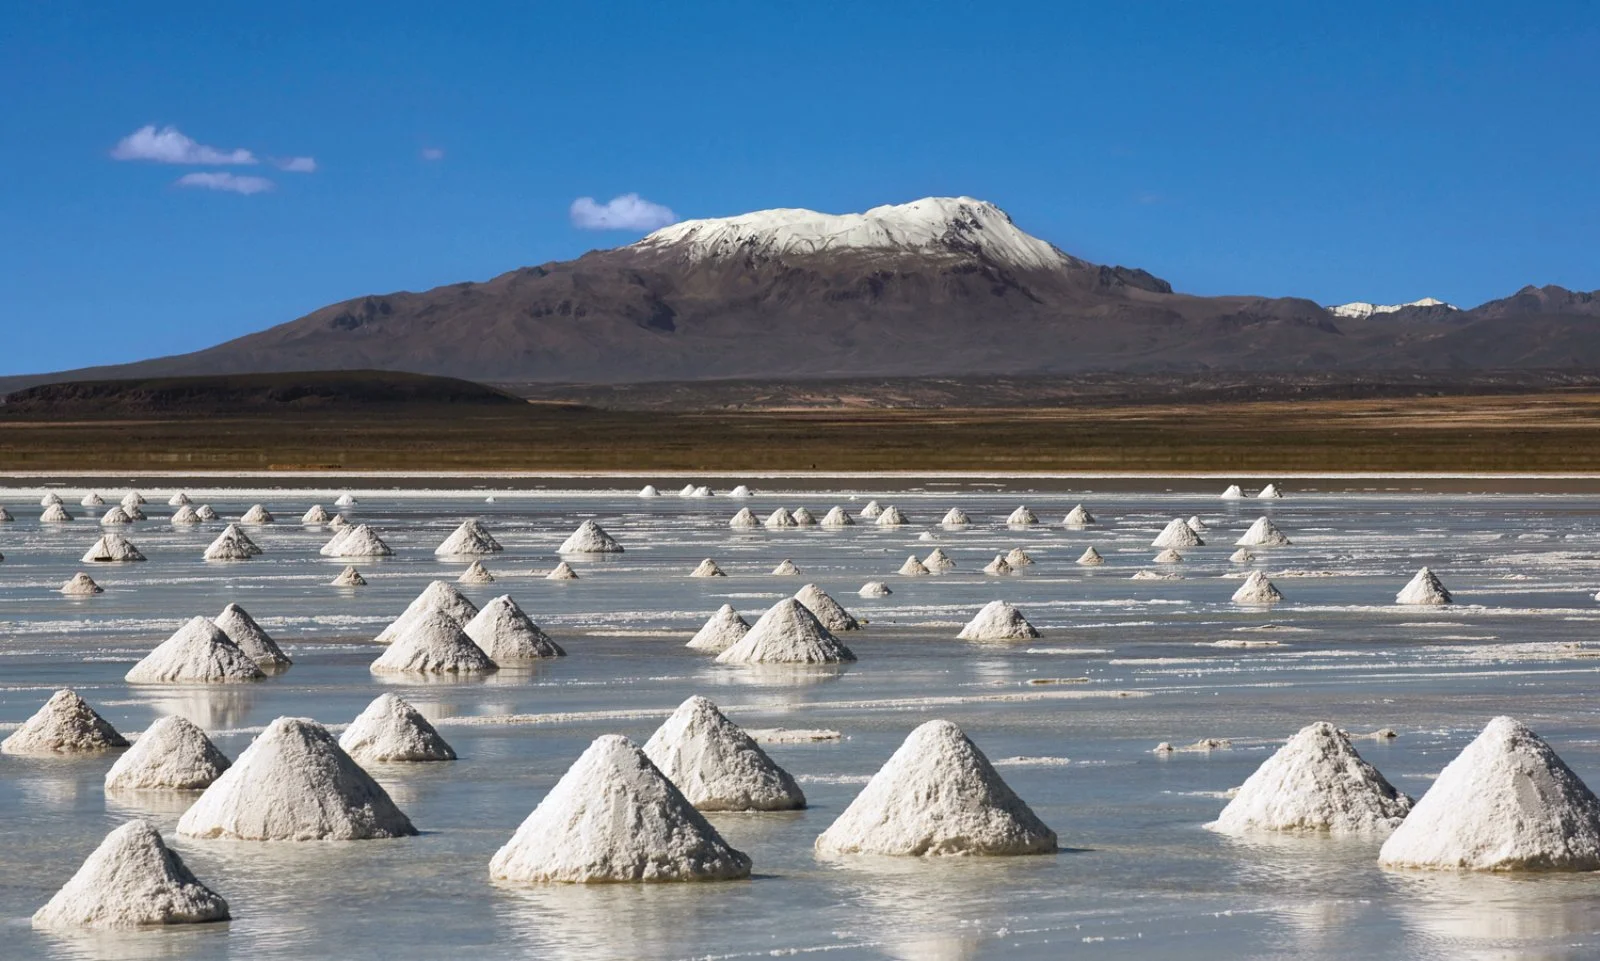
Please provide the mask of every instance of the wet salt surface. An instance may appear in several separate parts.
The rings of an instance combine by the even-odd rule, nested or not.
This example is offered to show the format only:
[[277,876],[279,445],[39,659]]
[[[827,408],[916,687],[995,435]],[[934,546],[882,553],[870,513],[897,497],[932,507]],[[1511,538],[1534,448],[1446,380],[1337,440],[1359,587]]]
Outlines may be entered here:
[[[1600,786],[1600,725],[1590,699],[1600,667],[1600,501],[1591,497],[1428,493],[1401,481],[1376,494],[1305,493],[1270,503],[1217,501],[1220,484],[1175,481],[1167,492],[1104,480],[1093,491],[956,489],[793,493],[744,501],[562,492],[480,498],[449,491],[366,493],[349,515],[376,528],[397,556],[357,564],[371,585],[351,592],[325,586],[345,564],[316,555],[328,534],[291,521],[336,490],[277,492],[251,480],[249,491],[203,493],[226,519],[261,501],[282,520],[249,532],[267,553],[247,563],[203,563],[199,555],[223,525],[171,528],[165,486],[128,533],[151,562],[91,569],[106,594],[80,601],[53,594],[100,531],[94,522],[39,526],[36,489],[0,491],[18,521],[0,529],[0,726],[15,727],[58,686],[73,686],[126,734],[176,712],[202,725],[232,757],[271,719],[288,713],[344,725],[381,691],[396,690],[436,721],[461,762],[374,768],[423,836],[394,842],[269,845],[189,841],[171,833],[186,798],[106,799],[100,783],[112,759],[44,760],[0,756],[0,911],[9,957],[340,958],[694,958],[823,952],[841,958],[1090,957],[1591,957],[1600,951],[1600,877],[1460,877],[1380,871],[1375,843],[1303,838],[1227,839],[1203,830],[1235,787],[1294,729],[1322,718],[1358,733],[1393,727],[1397,740],[1356,742],[1363,755],[1414,797],[1493,714],[1513,713],[1545,736],[1579,774]],[[812,809],[791,814],[710,816],[729,841],[754,857],[753,881],[705,885],[523,888],[489,882],[486,862],[593,737],[615,731],[641,742],[679,702],[704,693],[743,727],[838,730],[840,739],[765,745],[804,785]],[[914,726],[936,716],[959,722],[1063,841],[1059,856],[977,861],[817,860],[810,845]],[[373,635],[433,578],[455,579],[469,561],[435,559],[431,551],[465,516],[480,516],[507,551],[484,560],[499,582],[462,590],[477,602],[510,592],[572,656],[471,682],[414,684],[369,675]],[[112,827],[132,816],[152,817],[199,876],[231,901],[229,925],[78,937],[33,932],[27,921]],[[681,645],[725,601],[749,616],[813,580],[870,624],[846,638],[861,660],[841,670],[796,672],[718,666]],[[229,600],[248,608],[297,661],[289,673],[257,685],[133,688],[120,679],[130,665],[191,615],[216,615]],[[1263,512],[1295,540],[1294,547],[1256,550],[1260,570],[1340,573],[1279,579],[1287,600],[1269,612],[1233,608],[1232,541]],[[912,525],[732,533],[725,522],[741,506],[857,510],[870,497],[902,506]],[[1015,602],[1044,636],[1012,646],[959,643],[954,633],[985,601]],[[574,560],[580,581],[544,582],[556,545],[591,515],[629,548],[619,559]],[[1182,550],[1181,580],[1130,581],[1155,555],[1148,542],[1174,516],[1205,518],[1207,546]],[[1423,563],[1437,571],[1460,603],[1438,610],[1394,608],[1392,596]],[[930,528],[959,567],[948,575],[910,578],[892,574]],[[1051,523],[1081,500],[1102,523],[1084,531],[1002,525],[1020,502]],[[977,573],[994,554],[1020,545],[1039,563],[1010,578]],[[1187,746],[1203,738],[1228,739],[1229,748],[1153,755],[1156,742]],[[950,533],[932,525],[953,504],[973,515],[973,527]],[[723,580],[686,577],[708,555],[731,575]],[[895,593],[872,600],[854,595],[867,579],[885,580]],[[1092,543],[1108,560],[1096,569],[1071,564]],[[765,574],[787,556],[803,570],[797,578]]]

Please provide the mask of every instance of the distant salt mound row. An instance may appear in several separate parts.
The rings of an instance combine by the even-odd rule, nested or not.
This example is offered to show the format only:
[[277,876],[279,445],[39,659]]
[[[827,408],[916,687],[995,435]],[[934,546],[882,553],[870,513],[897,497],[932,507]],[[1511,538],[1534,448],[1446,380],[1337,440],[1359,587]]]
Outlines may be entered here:
[[48,492],[40,498],[39,507],[46,508],[53,506],[59,506],[63,504],[62,498],[57,494],[53,492]]
[[364,558],[393,556],[393,551],[368,524],[359,524],[342,528],[334,536],[320,551],[321,555],[336,558]]
[[749,877],[751,858],[732,848],[637,746],[623,736],[604,735],[592,743],[490,861],[490,877],[505,881],[588,883],[708,881]]
[[178,508],[170,518],[168,523],[178,526],[192,526],[201,523],[201,519],[197,511],[189,505],[185,505]]
[[1396,596],[1396,603],[1404,605],[1443,605],[1453,603],[1453,597],[1438,578],[1428,567],[1421,567],[1410,581]]
[[1397,791],[1377,770],[1360,757],[1345,734],[1327,722],[1316,722],[1300,730],[1246,780],[1210,828],[1225,833],[1245,833],[1253,831],[1322,832],[1334,835],[1384,835],[1401,823],[1413,806],[1411,799]]
[[965,511],[958,507],[952,507],[946,513],[940,521],[941,526],[948,527],[958,527],[971,525],[970,517]]
[[924,576],[931,573],[927,566],[913,553],[906,560],[896,572],[904,576]]
[[175,507],[181,507],[191,504],[191,498],[185,492],[179,491],[170,496],[167,502],[168,506]]
[[189,837],[261,841],[358,840],[412,836],[418,832],[385,791],[339,745],[326,728],[311,719],[283,717],[274,720],[178,820],[178,834]]
[[111,929],[226,921],[230,919],[228,902],[198,881],[177,853],[168,848],[152,823],[137,819],[112,830],[67,883],[31,918],[35,928],[63,930],[76,928]]
[[478,607],[453,586],[446,582],[437,580],[430,583],[407,607],[403,612],[374,638],[377,643],[391,643],[414,620],[431,611],[442,611],[456,624],[463,627],[480,613]]
[[736,530],[745,530],[756,529],[762,526],[761,522],[748,507],[743,507],[729,520],[729,527]]
[[1248,547],[1270,547],[1287,546],[1292,543],[1288,537],[1272,523],[1268,517],[1263,516],[1258,518],[1246,532],[1235,542],[1235,546]]
[[80,560],[85,563],[107,563],[142,562],[148,560],[132,542],[120,534],[108,533],[102,535]]
[[1037,524],[1039,519],[1026,505],[1017,507],[1007,518],[1006,523],[1010,526],[1027,526]]
[[1003,600],[996,600],[988,603],[964,626],[957,636],[960,640],[979,641],[994,641],[1030,639],[1040,637],[1039,633],[1018,608]]
[[793,597],[806,607],[830,632],[843,632],[859,630],[861,626],[858,620],[833,598],[814,584],[806,584]]
[[983,569],[983,573],[990,575],[1003,576],[1015,573],[1015,569],[1010,564],[1004,554],[997,554]]
[[1006,554],[1006,560],[1009,566],[1013,568],[1019,568],[1032,565],[1036,562],[1024,549],[1020,548],[1014,548]]
[[870,501],[860,510],[859,515],[863,518],[875,520],[882,514],[883,509],[875,499]]
[[255,504],[247,510],[241,518],[240,523],[248,525],[263,525],[275,523],[275,518],[262,504]]
[[341,572],[330,584],[332,586],[345,588],[365,586],[367,581],[354,566],[347,565]]
[[104,777],[104,788],[107,793],[146,791],[172,791],[203,790],[215,781],[231,765],[225,755],[214,745],[200,728],[181,716],[172,715],[160,718],[135,740],[133,747],[118,758]]
[[430,762],[456,760],[457,754],[425,717],[406,701],[391,693],[384,693],[371,702],[338,739],[339,746],[358,763]]
[[941,547],[937,547],[921,562],[928,572],[942,573],[956,568],[956,563]]
[[457,579],[457,583],[469,585],[483,585],[492,583],[496,580],[489,570],[479,561],[473,561],[468,567]]
[[210,620],[197,616],[192,618],[137,663],[124,675],[128,683],[235,683],[261,680],[265,676],[256,663]]
[[96,492],[88,492],[80,501],[80,506],[87,507],[97,507],[104,506],[105,502],[103,498]]
[[834,506],[822,518],[820,525],[825,528],[836,528],[854,526],[856,522],[842,507]]
[[434,551],[435,556],[484,556],[503,551],[503,547],[477,519],[469,519],[462,522]]
[[855,661],[855,655],[819,621],[807,607],[794,598],[787,598],[778,602],[759,619],[741,639],[718,655],[717,662],[727,664],[829,664]]
[[1104,559],[1100,552],[1093,546],[1088,546],[1076,561],[1078,565],[1093,566],[1104,564]]
[[802,506],[791,513],[796,526],[803,527],[817,526],[817,521],[810,511],[806,507]]
[[1071,509],[1063,518],[1063,526],[1073,530],[1098,523],[1095,517],[1080,504]]
[[292,660],[286,655],[275,641],[244,608],[235,603],[229,603],[212,622],[245,654],[263,669],[282,670],[292,665]]
[[799,526],[790,512],[785,508],[779,507],[762,522],[767,529],[779,529],[794,528]]
[[1153,562],[1159,564],[1169,564],[1182,563],[1184,560],[1183,556],[1175,549],[1169,548],[1159,552],[1153,559]]
[[147,503],[147,499],[138,491],[130,491],[121,498],[120,503],[124,508],[130,508],[141,507]]
[[39,519],[41,523],[62,523],[71,522],[75,519],[70,515],[61,504],[54,504],[45,508],[41,514]]
[[725,577],[726,575],[713,559],[705,557],[689,576],[693,577],[704,578],[715,577]]
[[1241,586],[1236,590],[1231,599],[1234,604],[1257,606],[1275,604],[1283,599],[1283,595],[1266,577],[1261,571],[1252,571]]
[[1043,854],[1057,851],[1057,837],[1007,785],[983,753],[952,722],[935,719],[916,728],[841,815],[814,843],[822,855],[867,854],[906,856],[990,856]]
[[624,547],[619,543],[593,520],[585,520],[574,533],[567,538],[558,549],[558,554],[622,553]]
[[690,649],[714,653],[721,653],[734,645],[748,633],[750,626],[736,611],[731,604],[723,604],[705,623],[686,645]]
[[59,589],[59,593],[69,596],[90,596],[103,593],[103,589],[88,575],[82,572],[77,572]]
[[1382,847],[1378,861],[1385,866],[1449,870],[1508,871],[1518,870],[1589,871],[1600,869],[1600,800],[1543,740],[1515,719],[1502,716],[1491,720],[1478,737],[1442,770],[1436,780]]
[[369,669],[376,674],[471,674],[494,672],[499,666],[482,649],[478,647],[449,614],[437,609],[432,609],[410,620],[379,657],[372,662]]
[[126,509],[120,506],[114,506],[102,515],[99,522],[103,526],[121,526],[133,524],[133,519]]
[[878,514],[875,520],[876,525],[882,527],[903,526],[909,523],[909,519],[897,506],[891,505]]
[[62,689],[55,692],[48,701],[0,744],[0,754],[44,756],[101,752],[128,747],[128,742],[84,700],[71,689]]
[[565,656],[566,652],[541,629],[509,595],[500,595],[487,603],[463,628],[463,633],[497,664]]
[[1274,483],[1269,483],[1255,496],[1259,499],[1278,499],[1283,496]]
[[894,592],[884,583],[880,581],[869,581],[862,587],[858,593],[862,598],[873,598],[889,596]]
[[653,485],[646,484],[639,492],[638,496],[642,498],[653,498],[661,496],[659,490]]
[[1204,540],[1181,518],[1176,518],[1169,522],[1162,532],[1152,541],[1151,547],[1160,549],[1167,548],[1193,547],[1204,546]]
[[1245,496],[1240,486],[1236,484],[1233,484],[1228,486],[1220,496],[1221,499],[1228,500],[1237,500],[1244,499]]
[[698,811],[767,811],[803,809],[807,804],[803,793],[792,777],[769,758],[749,735],[725,717],[711,700],[697,695],[686,700],[648,740],[642,751]]
[[729,491],[727,496],[734,498],[747,498],[753,496],[750,488],[744,484],[739,484]]
[[565,561],[561,561],[544,576],[544,579],[551,580],[575,580],[580,577],[573,568]]

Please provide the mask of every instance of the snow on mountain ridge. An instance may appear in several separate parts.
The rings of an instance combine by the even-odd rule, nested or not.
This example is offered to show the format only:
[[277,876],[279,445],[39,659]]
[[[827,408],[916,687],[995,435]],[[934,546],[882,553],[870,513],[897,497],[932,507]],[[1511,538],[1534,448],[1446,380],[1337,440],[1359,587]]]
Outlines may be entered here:
[[645,249],[685,248],[691,259],[701,260],[742,256],[752,253],[773,256],[858,251],[981,254],[994,261],[1028,269],[1055,269],[1084,263],[1016,227],[1008,215],[993,204],[968,197],[925,198],[904,204],[879,206],[858,214],[828,214],[805,209],[787,208],[758,211],[730,217],[684,221],[653,232],[632,246]]
[[1330,312],[1341,318],[1362,319],[1378,314],[1394,313],[1409,307],[1444,307],[1453,311],[1461,309],[1437,298],[1425,297],[1418,300],[1402,304],[1392,305],[1380,305],[1367,302],[1354,302],[1326,307]]

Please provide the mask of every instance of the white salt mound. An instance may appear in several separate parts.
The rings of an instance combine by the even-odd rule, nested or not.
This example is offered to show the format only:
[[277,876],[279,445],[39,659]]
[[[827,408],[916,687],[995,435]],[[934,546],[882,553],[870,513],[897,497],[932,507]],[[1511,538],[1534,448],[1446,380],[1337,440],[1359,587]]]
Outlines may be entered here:
[[1008,525],[1021,526],[1037,524],[1038,520],[1037,516],[1026,506],[1018,506],[1007,518],[1006,522]]
[[245,654],[262,668],[281,669],[289,667],[293,662],[282,650],[274,640],[251,616],[247,611],[235,603],[229,603],[212,622]]
[[1035,563],[1031,556],[1026,551],[1021,548],[1014,548],[1006,554],[1007,564],[1013,568],[1018,568],[1032,565]]
[[800,568],[794,564],[792,560],[786,558],[781,562],[772,570],[771,574],[775,576],[797,576],[801,574]]
[[726,576],[725,574],[713,559],[705,557],[690,575],[692,577],[722,577]]
[[463,628],[463,632],[495,663],[532,660],[565,656],[566,652],[543,631],[509,595],[501,595],[488,602]]
[[128,742],[78,695],[69,689],[62,689],[55,692],[45,704],[0,744],[0,752],[17,755],[50,755],[100,752],[128,747]]
[[1063,519],[1063,526],[1070,528],[1080,528],[1097,523],[1096,519],[1080,504],[1070,510]]
[[749,877],[751,860],[728,845],[664,774],[628,738],[608,734],[595,740],[491,859],[490,877],[506,881],[586,883],[708,881]]
[[1442,770],[1436,780],[1382,847],[1378,861],[1385,866],[1490,871],[1535,870],[1584,871],[1600,870],[1600,800],[1542,739],[1518,721],[1504,716],[1492,719],[1479,736]]
[[1370,835],[1387,833],[1401,823],[1413,806],[1411,799],[1397,791],[1377,770],[1361,758],[1345,735],[1327,722],[1316,722],[1300,730],[1246,780],[1210,828],[1225,833],[1242,833],[1257,830],[1299,832],[1324,832],[1335,835]]
[[122,508],[132,521],[142,521],[148,518],[142,509],[136,505]]
[[841,507],[834,505],[824,516],[820,523],[821,526],[829,528],[855,526],[855,520]]
[[1090,566],[1104,564],[1104,558],[1095,547],[1089,545],[1075,562],[1080,565]]
[[679,496],[687,498],[694,496],[697,487],[692,483],[687,485],[679,491]]
[[334,501],[334,505],[339,508],[345,508],[353,506],[357,503],[356,499],[348,493],[343,493]]
[[262,525],[275,523],[275,517],[261,504],[255,504],[241,517],[240,523],[251,525]]
[[983,568],[983,573],[991,575],[1009,575],[1014,573],[1015,571],[1009,563],[1004,554],[997,554],[994,559]]
[[235,529],[231,524],[228,529],[221,533],[206,549],[203,554],[203,559],[209,561],[240,561],[247,560],[259,553],[259,549],[255,552],[235,533]]
[[1207,524],[1197,515],[1193,515],[1185,522],[1191,529],[1197,533],[1202,533],[1209,528]]
[[1268,517],[1264,516],[1258,518],[1246,532],[1235,542],[1236,546],[1247,547],[1259,546],[1266,547],[1288,546],[1292,543],[1288,537],[1272,523]]
[[85,596],[99,594],[104,591],[93,579],[83,572],[77,572],[58,590],[61,594],[71,596]]
[[1204,546],[1204,542],[1198,534],[1181,518],[1174,518],[1164,529],[1150,545],[1155,548],[1168,548]]
[[1282,600],[1282,595],[1261,571],[1252,571],[1231,598],[1233,603],[1243,605],[1270,605]]
[[187,526],[199,524],[201,519],[197,511],[192,506],[184,505],[174,512],[169,521],[172,525],[183,525]]
[[207,505],[203,505],[196,510],[197,516],[203,521],[209,522],[217,520],[218,516],[214,509]]
[[929,571],[936,573],[942,573],[954,569],[957,565],[942,548],[935,547],[922,562],[923,566]]
[[854,631],[860,629],[860,622],[829,595],[814,584],[806,584],[793,597],[806,607],[829,631],[836,632]]
[[423,762],[456,760],[457,755],[426,718],[410,704],[392,693],[385,693],[374,699],[340,736],[338,744],[352,759],[361,764],[391,762]]
[[1234,563],[1243,564],[1255,561],[1255,555],[1247,549],[1241,547],[1231,554],[1229,560]]
[[958,507],[952,507],[944,516],[941,520],[941,525],[948,527],[966,526],[970,524],[970,517],[965,511]]
[[336,532],[344,530],[352,526],[343,514],[335,514],[328,522],[326,526],[331,530]]
[[931,531],[922,531],[917,538],[919,542],[935,542],[936,538]]
[[231,764],[199,727],[181,716],[161,717],[135,740],[131,749],[121,755],[106,774],[103,785],[106,792],[153,790],[202,790],[215,781]]
[[487,555],[502,551],[503,547],[477,519],[470,519],[462,522],[434,551],[435,556],[464,556]]
[[861,517],[869,519],[876,519],[882,514],[883,509],[875,499],[869,501],[861,510],[859,513]]
[[558,549],[559,554],[613,553],[620,553],[624,551],[623,547],[593,520],[585,520],[575,532],[566,539]]
[[418,832],[385,791],[339,745],[327,728],[310,719],[281,717],[273,721],[183,815],[178,823],[178,833],[187,837],[271,841],[357,840],[411,836]]
[[1174,549],[1169,548],[1159,552],[1153,559],[1153,563],[1164,564],[1181,563],[1184,559],[1180,553]]
[[321,555],[337,558],[363,558],[392,556],[393,551],[368,524],[360,524],[340,529],[328,543],[320,551]]
[[174,493],[167,502],[168,506],[177,507],[185,506],[191,504],[191,498],[184,492],[180,491]]
[[39,520],[43,523],[60,523],[73,521],[73,517],[59,504],[52,504],[41,513]]
[[880,581],[869,581],[862,587],[858,593],[860,597],[869,598],[888,596],[894,592],[884,583]]
[[339,575],[331,582],[331,586],[340,587],[350,587],[365,586],[367,581],[354,566],[347,565]]
[[47,508],[51,506],[63,505],[64,501],[60,496],[54,492],[48,492],[41,497],[39,506]]
[[1040,634],[1014,605],[1002,600],[996,600],[988,603],[964,626],[958,635],[958,639],[976,641],[1016,640],[1038,638]]
[[414,620],[429,612],[436,611],[444,613],[451,621],[459,626],[464,626],[479,613],[479,609],[453,586],[443,581],[433,581],[410,603],[406,609],[374,639],[379,643],[390,643]]
[[111,831],[73,876],[32,918],[34,927],[50,929],[95,928],[122,928],[227,921],[230,917],[227,901],[199,882],[176,852],[167,847],[157,829],[148,822],[136,819]]
[[1259,499],[1280,499],[1282,495],[1275,484],[1269,483],[1255,496]]
[[80,501],[80,505],[86,507],[97,507],[104,506],[105,502],[103,498],[96,492],[88,492]]
[[654,485],[646,484],[639,492],[638,496],[644,498],[652,498],[661,496],[658,490]]
[[15,518],[7,509],[0,505],[0,523],[14,522]]
[[714,653],[719,653],[731,647],[744,637],[751,627],[735,610],[731,604],[723,604],[705,623],[687,644],[687,648]]
[[1245,495],[1239,485],[1235,484],[1228,486],[1219,497],[1226,500],[1243,499]]
[[815,518],[808,509],[803,506],[797,509],[791,514],[796,525],[800,527],[816,526],[817,522]]
[[811,610],[794,598],[787,598],[778,602],[759,619],[739,641],[718,655],[717,663],[738,664],[781,663],[786,664],[822,664],[856,661],[855,655],[818,620]]
[[493,672],[499,666],[464,632],[460,624],[445,611],[431,609],[410,620],[379,657],[368,668],[374,673],[437,674],[467,674]]
[[708,486],[696,486],[691,496],[697,498],[705,498],[714,496],[714,491]]
[[875,524],[881,527],[902,526],[910,522],[905,514],[896,506],[891,505],[880,513],[875,520]]
[[841,815],[815,842],[816,851],[825,854],[870,854],[912,856],[991,856],[1053,853],[1057,850],[1057,837],[1008,786],[981,751],[952,722],[935,719],[916,728]]
[[729,527],[738,530],[755,529],[761,527],[761,522],[748,507],[743,507],[729,520]]
[[458,584],[479,585],[493,583],[496,579],[480,561],[473,561],[468,567],[457,579]]
[[114,526],[127,525],[133,523],[133,519],[125,509],[120,506],[113,506],[100,517],[100,524],[104,526]]
[[231,683],[261,680],[265,676],[257,664],[246,654],[213,621],[197,616],[192,618],[132,667],[124,677],[130,683]]
[[137,491],[130,491],[121,498],[120,504],[125,507],[138,507],[147,503],[146,499],[142,494]]
[[726,718],[711,700],[697,695],[686,700],[649,739],[643,749],[645,755],[674,785],[695,808],[702,811],[767,811],[803,809],[806,805],[804,794],[791,776],[771,760],[749,735]]
[[748,486],[743,484],[739,484],[729,491],[727,496],[735,498],[747,498],[752,496],[752,492]]
[[580,577],[576,572],[567,562],[561,561],[544,576],[545,579],[552,580],[570,580],[577,579]]
[[1441,605],[1453,603],[1453,597],[1428,567],[1422,567],[1396,596],[1396,603],[1410,605]]
[[763,522],[765,527],[772,529],[794,528],[798,526],[792,514],[785,508],[779,507]]
[[898,574],[906,576],[922,576],[931,573],[927,566],[912,553],[906,560],[897,571]]

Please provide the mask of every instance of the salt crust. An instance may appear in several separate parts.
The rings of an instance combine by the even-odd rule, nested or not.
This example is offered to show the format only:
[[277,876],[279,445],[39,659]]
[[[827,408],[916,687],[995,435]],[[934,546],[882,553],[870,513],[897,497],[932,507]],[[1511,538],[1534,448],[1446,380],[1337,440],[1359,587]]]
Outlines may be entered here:
[[1395,789],[1374,767],[1361,758],[1345,735],[1328,722],[1316,722],[1301,729],[1246,780],[1216,820],[1207,827],[1225,833],[1242,833],[1259,830],[1294,832],[1324,832],[1334,835],[1383,835],[1397,827],[1412,808],[1412,800]]
[[157,790],[202,790],[215,781],[231,764],[225,755],[214,745],[200,728],[181,716],[171,715],[159,719],[135,739],[133,746],[116,760],[104,778],[105,792]]
[[128,742],[84,700],[71,689],[62,689],[55,692],[48,701],[0,744],[0,752],[17,755],[52,755],[100,752],[128,747]]
[[800,809],[806,806],[804,794],[791,776],[771,760],[752,738],[731,721],[707,698],[696,696],[688,698],[646,742],[643,752],[698,811],[767,811]]
[[257,664],[215,624],[207,618],[197,616],[192,618],[132,667],[124,677],[130,683],[235,683],[261,680],[265,676]]
[[457,754],[420,712],[407,702],[393,693],[385,693],[374,699],[339,737],[339,746],[357,763],[424,762],[456,760]]
[[983,641],[1031,639],[1039,637],[1039,633],[1016,607],[1003,600],[996,600],[988,603],[964,626],[957,636],[961,640]]
[[738,614],[731,604],[723,604],[705,623],[686,645],[690,649],[715,653],[719,653],[731,647],[744,637],[750,628],[749,624]]
[[157,829],[148,822],[136,819],[111,831],[73,876],[32,918],[34,927],[49,929],[95,928],[123,928],[225,921],[230,919],[228,902],[197,880],[178,854],[167,847]]
[[463,628],[463,632],[486,654],[497,663],[531,660],[565,656],[566,652],[543,631],[509,595],[501,595],[489,601]]
[[854,654],[825,627],[807,607],[794,598],[784,598],[763,614],[741,639],[718,655],[717,662],[727,664],[758,664],[762,663],[815,664],[850,662],[856,659]]

